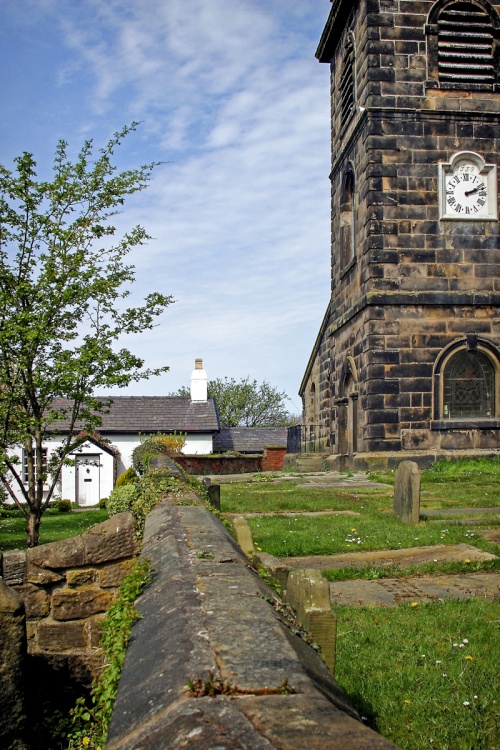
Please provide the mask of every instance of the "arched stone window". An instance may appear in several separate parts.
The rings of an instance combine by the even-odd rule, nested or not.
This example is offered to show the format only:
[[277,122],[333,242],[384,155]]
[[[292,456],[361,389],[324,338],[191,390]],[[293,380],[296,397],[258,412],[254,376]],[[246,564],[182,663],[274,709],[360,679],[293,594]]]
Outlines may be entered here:
[[355,256],[355,212],[354,208],[355,196],[355,182],[354,173],[350,165],[344,175],[343,179],[340,206],[340,268],[342,273],[347,271]]
[[472,352],[462,350],[450,358],[444,370],[443,385],[443,417],[452,419],[483,418],[490,418],[495,415],[494,368],[489,358],[484,354],[478,351]]
[[351,32],[347,37],[345,45],[339,86],[340,114],[340,132],[343,133],[355,109],[355,55],[354,40]]
[[473,334],[468,334],[466,339],[456,341],[444,350],[436,362],[434,373],[434,419],[439,420],[467,422],[472,423],[476,420],[492,420],[498,418],[500,403],[500,353],[492,343]]
[[431,12],[426,30],[428,37],[428,83],[429,87],[454,88],[491,89],[498,82],[499,52],[498,43],[499,19],[493,8],[484,0],[438,0]]

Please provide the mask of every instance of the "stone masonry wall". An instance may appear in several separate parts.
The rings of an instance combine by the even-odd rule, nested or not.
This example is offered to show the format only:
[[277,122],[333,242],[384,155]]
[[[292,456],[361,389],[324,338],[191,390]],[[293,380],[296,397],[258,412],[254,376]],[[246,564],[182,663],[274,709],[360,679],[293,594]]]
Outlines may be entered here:
[[80,536],[22,551],[7,552],[3,554],[1,574],[4,580],[25,602],[28,653],[34,657],[41,657],[56,669],[64,669],[78,684],[89,685],[101,665],[99,644],[101,622],[114,600],[117,591],[138,553],[134,519],[130,513],[121,513],[94,527]]
[[[442,88],[430,79],[432,64],[426,32],[429,12],[435,3],[430,0],[361,0],[353,4],[344,29],[340,31],[332,62],[332,158],[331,169],[332,233],[332,290],[329,319],[316,346],[304,392],[305,424],[314,374],[320,421],[333,453],[345,452],[339,441],[340,426],[347,404],[355,394],[357,452],[452,449],[486,450],[498,447],[500,420],[491,419],[488,425],[448,425],[436,418],[439,397],[433,374],[438,356],[448,346],[473,334],[500,350],[500,221],[442,221],[438,213],[438,165],[464,149],[481,154],[487,163],[497,163],[500,150],[500,92],[492,87]],[[340,129],[338,89],[346,36],[351,35],[355,42],[356,108],[346,128]],[[355,178],[354,223],[354,259],[344,268],[341,262],[341,197],[345,170],[352,170]],[[357,378],[346,381],[346,363],[350,359]],[[351,393],[342,393],[344,382],[350,382]],[[500,3],[491,4],[500,14]]]

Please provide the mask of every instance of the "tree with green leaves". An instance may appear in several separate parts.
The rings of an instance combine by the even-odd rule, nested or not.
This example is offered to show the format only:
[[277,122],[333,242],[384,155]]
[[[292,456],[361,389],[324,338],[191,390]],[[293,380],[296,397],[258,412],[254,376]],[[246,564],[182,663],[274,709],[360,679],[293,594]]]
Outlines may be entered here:
[[[173,298],[159,293],[150,293],[139,306],[127,307],[125,301],[135,274],[133,267],[124,261],[129,251],[150,239],[140,225],[118,238],[111,219],[117,213],[127,197],[146,188],[156,163],[121,172],[112,164],[115,151],[137,123],[118,131],[95,156],[92,141],[87,141],[74,161],[69,160],[66,141],[58,142],[50,181],[37,180],[35,157],[25,152],[16,159],[13,173],[0,165],[0,481],[6,493],[16,502],[26,517],[28,547],[37,545],[42,516],[54,492],[63,465],[82,441],[97,429],[109,404],[94,395],[98,389],[120,387],[169,369],[146,369],[142,360],[125,348],[116,348],[119,337],[149,330]],[[57,436],[58,447],[45,463],[44,446]],[[69,428],[63,435],[57,431],[62,419]],[[19,448],[23,448],[24,466],[20,465]]]
[[[208,381],[208,398],[215,398],[219,415],[221,427],[280,427],[287,426],[296,421],[289,412],[286,406],[288,399],[287,395],[265,381],[260,384],[255,379],[251,380],[248,376],[238,382],[233,378],[219,378]],[[189,398],[191,393],[188,388],[182,387],[175,393],[171,395]]]

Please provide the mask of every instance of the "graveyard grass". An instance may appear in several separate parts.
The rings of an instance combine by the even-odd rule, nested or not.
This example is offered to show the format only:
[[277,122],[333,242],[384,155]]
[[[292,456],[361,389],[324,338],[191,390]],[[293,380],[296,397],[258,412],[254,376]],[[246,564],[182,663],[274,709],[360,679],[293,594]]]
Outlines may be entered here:
[[[441,750],[498,750],[500,746],[500,698],[498,687],[500,664],[499,633],[500,603],[472,599],[465,601],[444,601],[427,604],[415,603],[392,608],[336,608],[338,623],[336,677],[368,725],[406,750],[434,748]],[[480,529],[499,526],[495,517],[482,517],[480,524],[463,525],[446,518],[421,522],[417,527],[406,526],[392,515],[394,474],[390,472],[371,476],[377,483],[371,489],[347,492],[309,487],[299,475],[273,484],[264,480],[242,484],[222,485],[222,513],[292,511],[300,515],[284,517],[258,516],[248,518],[257,547],[278,557],[327,554],[445,544],[467,543],[500,556],[500,545],[487,541],[478,533]],[[490,460],[439,464],[422,473],[421,512],[432,509],[500,507],[500,460]],[[330,580],[485,571],[499,568],[499,561],[472,563],[464,562],[415,565],[403,570],[392,567],[323,571]],[[322,510],[350,511],[350,515],[306,516],[299,513]]]
[[358,710],[370,726],[405,750],[420,750],[433,747],[440,750],[495,750],[499,747],[500,715],[500,698],[498,688],[498,675],[500,671],[500,650],[498,646],[498,625],[500,608],[498,603],[471,599],[464,601],[446,601],[429,604],[403,605],[395,609],[341,607],[336,609],[338,621],[336,677]]
[[[45,544],[80,535],[89,528],[104,521],[108,518],[107,510],[100,510],[74,511],[62,513],[50,507],[43,516],[40,532],[39,544]],[[26,529],[27,521],[18,509],[11,506],[7,508],[3,505],[0,510],[0,552],[15,549],[26,549]]]

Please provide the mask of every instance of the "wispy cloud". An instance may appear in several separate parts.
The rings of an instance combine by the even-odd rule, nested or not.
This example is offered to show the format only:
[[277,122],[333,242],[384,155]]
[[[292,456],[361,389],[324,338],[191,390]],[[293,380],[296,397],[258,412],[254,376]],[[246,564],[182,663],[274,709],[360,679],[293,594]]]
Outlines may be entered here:
[[329,295],[329,101],[328,70],[314,61],[314,51],[329,10],[328,0],[303,0],[295,4],[282,0],[140,0],[82,0],[78,3],[46,1],[42,15],[53,22],[53,36],[62,49],[53,81],[71,108],[71,116],[58,123],[70,143],[87,131],[101,137],[134,118],[144,123],[125,147],[126,160],[138,163],[155,159],[165,161],[148,190],[133,200],[118,221],[122,229],[140,221],[156,239],[132,256],[137,269],[136,297],[156,288],[173,295],[178,301],[164,315],[162,325],[130,345],[152,365],[170,363],[171,373],[159,381],[134,386],[143,393],[169,392],[187,381],[195,357],[203,356],[209,376],[254,377],[267,380],[295,396]]

